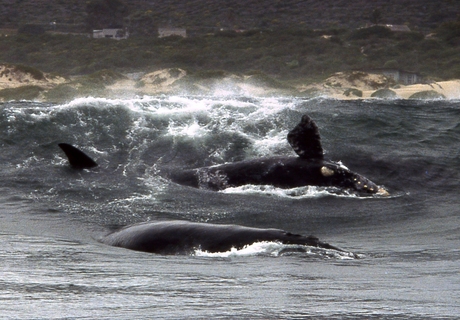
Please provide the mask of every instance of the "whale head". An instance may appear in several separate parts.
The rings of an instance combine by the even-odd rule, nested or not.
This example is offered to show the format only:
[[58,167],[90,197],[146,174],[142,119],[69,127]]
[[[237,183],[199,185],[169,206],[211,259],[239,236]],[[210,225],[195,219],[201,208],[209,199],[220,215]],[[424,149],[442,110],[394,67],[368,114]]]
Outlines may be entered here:
[[350,170],[341,163],[335,163],[331,162],[323,165],[320,169],[321,174],[324,178],[329,180],[332,184],[348,189],[352,190],[360,194],[374,194],[382,196],[390,196],[389,192],[384,188],[376,184],[367,178],[361,175]]

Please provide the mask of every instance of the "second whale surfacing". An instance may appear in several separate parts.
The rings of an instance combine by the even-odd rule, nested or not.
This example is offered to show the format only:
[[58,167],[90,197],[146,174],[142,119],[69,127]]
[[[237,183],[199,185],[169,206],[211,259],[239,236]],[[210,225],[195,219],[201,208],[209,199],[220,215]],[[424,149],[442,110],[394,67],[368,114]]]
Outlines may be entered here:
[[148,222],[127,226],[100,239],[102,243],[109,245],[133,250],[166,255],[192,254],[198,249],[209,253],[226,252],[232,249],[240,249],[257,242],[277,242],[285,244],[292,244],[310,246],[325,249],[330,249],[343,252],[347,251],[320,241],[317,237],[294,234],[278,229],[266,229],[232,225],[204,223],[175,220],[174,221]]
[[265,157],[231,163],[185,170],[175,170],[168,173],[168,177],[175,183],[194,187],[218,191],[231,187],[236,187],[249,184],[256,185],[270,185],[281,188],[292,188],[306,186],[335,187],[361,195],[372,194],[388,196],[389,192],[384,188],[375,184],[367,178],[357,173],[351,171],[342,164],[324,159],[318,127],[308,115],[304,115],[298,125],[288,133],[287,139],[293,149],[299,157],[283,156]]

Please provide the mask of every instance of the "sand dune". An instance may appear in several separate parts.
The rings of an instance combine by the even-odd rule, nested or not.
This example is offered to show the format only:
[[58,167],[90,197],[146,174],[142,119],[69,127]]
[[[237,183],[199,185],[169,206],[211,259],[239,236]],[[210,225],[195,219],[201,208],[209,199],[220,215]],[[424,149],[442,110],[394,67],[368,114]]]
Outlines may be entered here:
[[[370,99],[377,90],[387,88],[391,90],[397,99],[408,99],[415,93],[426,91],[433,91],[442,95],[446,99],[460,99],[460,80],[433,82],[428,84],[400,85],[382,75],[370,74],[361,71],[345,72],[339,72],[319,83],[304,85],[289,86],[264,75],[251,76],[228,74],[220,74],[209,77],[197,77],[193,75],[189,75],[183,69],[171,68],[148,73],[138,72],[119,79],[109,85],[104,85],[105,89],[93,92],[74,90],[77,96],[94,94],[99,95],[120,97],[127,94],[136,95],[181,94],[185,93],[194,94],[238,94],[258,96],[280,96],[284,95],[293,96],[320,96],[338,99]],[[35,100],[45,100],[45,93],[52,90],[62,84],[71,85],[72,80],[57,76],[52,76],[29,67],[0,64],[0,101],[2,97],[2,90],[29,86],[33,85],[42,88]],[[72,99],[72,96],[66,96],[65,99]],[[16,99],[21,100],[20,95]],[[18,95],[22,94],[18,90]]]

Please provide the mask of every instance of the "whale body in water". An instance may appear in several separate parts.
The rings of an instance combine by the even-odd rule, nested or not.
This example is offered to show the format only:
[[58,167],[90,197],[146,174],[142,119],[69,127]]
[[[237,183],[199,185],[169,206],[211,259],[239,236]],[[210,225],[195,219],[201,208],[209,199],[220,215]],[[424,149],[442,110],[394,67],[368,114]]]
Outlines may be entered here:
[[353,172],[340,163],[324,159],[318,127],[308,115],[304,115],[299,124],[288,133],[287,140],[298,156],[278,156],[259,158],[224,164],[185,170],[176,170],[168,172],[168,177],[174,182],[184,185],[217,191],[230,187],[235,187],[249,184],[258,185],[270,185],[282,188],[291,188],[305,186],[335,187],[360,194],[377,194],[385,196],[389,195],[388,191],[360,174]]
[[218,252],[227,252],[233,248],[237,249],[241,249],[245,246],[264,241],[271,242],[279,242],[285,244],[293,244],[311,246],[319,248],[335,250],[345,252],[344,250],[321,241],[316,236],[306,236],[295,234],[278,229],[265,229],[241,226],[239,225],[230,225],[192,222],[179,220],[172,221],[148,222],[127,226],[100,239],[102,243],[109,245],[133,250],[165,255],[178,254],[190,254],[194,252],[198,249],[204,251],[213,253]]
[[[367,178],[350,170],[341,163],[328,160],[324,158],[319,132],[317,125],[308,115],[304,115],[299,124],[288,133],[287,140],[298,156],[278,156],[258,158],[224,164],[191,169],[179,169],[167,170],[165,174],[170,180],[176,183],[197,188],[219,191],[231,187],[236,187],[249,184],[256,185],[269,185],[282,188],[292,188],[306,186],[335,187],[361,195],[375,194],[384,196],[388,196],[389,192],[383,187],[376,184]],[[72,167],[79,169],[92,168],[98,165],[90,157],[80,150],[69,144],[61,143],[60,147],[65,153]]]

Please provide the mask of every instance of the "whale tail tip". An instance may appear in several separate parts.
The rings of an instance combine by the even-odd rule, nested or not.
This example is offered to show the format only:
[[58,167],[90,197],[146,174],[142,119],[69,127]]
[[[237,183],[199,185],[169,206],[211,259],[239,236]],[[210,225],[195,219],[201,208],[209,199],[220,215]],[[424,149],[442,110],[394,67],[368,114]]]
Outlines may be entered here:
[[96,162],[83,152],[77,148],[69,144],[65,143],[61,143],[57,145],[63,150],[67,157],[70,164],[73,168],[79,169],[92,168],[98,166]]
[[300,158],[307,159],[323,159],[323,151],[320,140],[319,130],[316,124],[308,115],[304,115],[301,120],[299,124],[290,131],[287,136],[287,139],[293,150],[297,153]]

